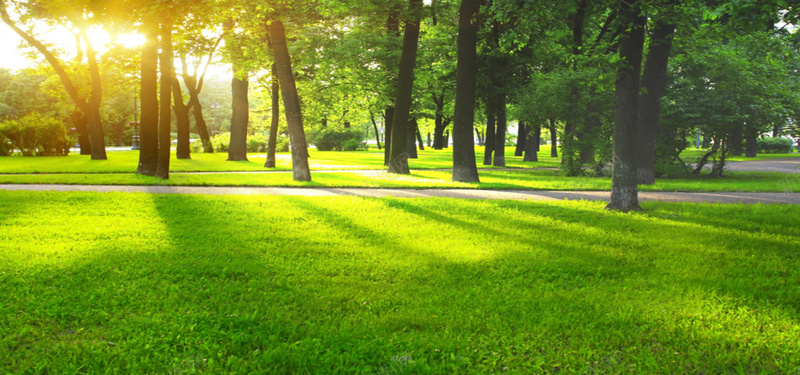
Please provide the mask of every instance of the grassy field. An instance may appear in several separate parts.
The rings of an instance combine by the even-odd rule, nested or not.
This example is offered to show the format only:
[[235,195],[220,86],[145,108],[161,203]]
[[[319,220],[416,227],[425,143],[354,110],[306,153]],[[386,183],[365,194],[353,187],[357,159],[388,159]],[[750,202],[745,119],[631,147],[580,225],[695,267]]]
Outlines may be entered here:
[[[382,154],[376,151],[362,152],[312,152],[312,183],[293,182],[290,174],[289,155],[280,155],[281,164],[277,170],[269,171],[262,166],[263,155],[251,155],[248,162],[227,162],[225,154],[195,154],[192,160],[173,160],[171,177],[168,181],[134,174],[138,160],[135,152],[110,152],[108,161],[91,161],[88,156],[73,155],[68,157],[36,158],[13,157],[0,159],[0,183],[124,185],[258,186],[309,187],[429,188],[572,190],[609,190],[611,185],[610,177],[566,177],[557,168],[560,160],[549,157],[549,149],[540,152],[540,162],[525,163],[518,157],[508,157],[509,170],[480,166],[481,183],[475,184],[456,183],[451,181],[450,166],[451,150],[421,152],[420,159],[412,160],[412,175],[406,176],[382,173]],[[728,172],[724,178],[709,179],[704,176],[670,179],[659,179],[654,186],[641,186],[642,191],[714,191],[737,192],[800,192],[800,176],[777,173]]]
[[791,373],[800,370],[800,274],[798,206],[665,204],[645,203],[645,213],[622,214],[604,211],[602,203],[572,202],[549,203],[428,199],[311,198],[24,192],[0,192],[0,373],[350,373],[379,374],[595,372],[616,373]]

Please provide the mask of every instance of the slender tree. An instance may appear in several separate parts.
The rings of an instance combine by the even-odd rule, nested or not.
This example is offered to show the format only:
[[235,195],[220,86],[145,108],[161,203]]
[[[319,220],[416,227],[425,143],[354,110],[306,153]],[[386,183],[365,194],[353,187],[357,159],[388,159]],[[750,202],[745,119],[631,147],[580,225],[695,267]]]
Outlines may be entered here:
[[285,114],[288,127],[291,149],[293,169],[293,180],[298,181],[311,181],[311,175],[309,169],[307,143],[303,127],[301,109],[291,64],[291,60],[286,42],[285,29],[281,21],[273,21],[269,27],[269,36],[274,56],[277,74],[283,97]]
[[409,17],[405,24],[403,46],[399,67],[397,95],[395,103],[395,111],[393,120],[390,155],[388,169],[389,173],[410,174],[408,163],[407,145],[408,139],[407,133],[409,128],[408,124],[410,116],[416,57],[419,38],[422,0],[409,0]]
[[272,75],[271,86],[271,122],[268,142],[267,147],[267,156],[265,164],[265,167],[270,168],[276,168],[276,147],[280,117],[280,86],[278,80],[276,69],[276,64],[273,63],[271,70]]

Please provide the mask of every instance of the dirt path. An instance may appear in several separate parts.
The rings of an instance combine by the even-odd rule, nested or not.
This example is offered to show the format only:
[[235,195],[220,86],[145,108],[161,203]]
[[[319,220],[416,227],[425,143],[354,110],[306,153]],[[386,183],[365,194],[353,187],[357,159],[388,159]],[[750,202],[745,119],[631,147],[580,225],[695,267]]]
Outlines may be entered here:
[[[609,201],[610,193],[606,191],[543,191],[521,190],[483,190],[461,189],[382,189],[360,188],[286,188],[264,187],[204,187],[182,186],[128,186],[106,185],[43,185],[21,184],[19,185],[0,185],[0,190],[21,191],[63,191],[108,192],[163,194],[243,195],[310,196],[341,196],[414,198],[415,197],[444,197],[466,199],[500,199],[542,201],[561,200]],[[671,192],[639,192],[640,201],[693,202],[697,203],[800,204],[800,193],[693,193]]]
[[749,171],[772,172],[793,173],[800,174],[800,158],[785,158],[783,159],[762,160],[756,161],[744,161],[730,162],[726,163],[726,168],[731,171]]

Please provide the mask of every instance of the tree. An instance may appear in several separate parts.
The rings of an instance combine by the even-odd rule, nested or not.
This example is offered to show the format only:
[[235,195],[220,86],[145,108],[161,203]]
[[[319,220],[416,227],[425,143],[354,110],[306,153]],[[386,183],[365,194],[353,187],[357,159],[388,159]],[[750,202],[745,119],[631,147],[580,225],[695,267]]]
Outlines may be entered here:
[[638,98],[642,57],[644,41],[644,28],[646,20],[639,7],[626,1],[619,1],[622,32],[619,47],[620,64],[616,84],[613,141],[614,150],[613,155],[612,188],[610,201],[606,208],[612,210],[627,212],[633,210],[641,210],[638,201],[635,143],[637,131],[638,107]]
[[91,143],[91,160],[107,160],[103,131],[99,109],[102,101],[102,86],[96,53],[88,34],[90,26],[96,22],[93,15],[102,14],[101,10],[90,7],[84,8],[79,4],[50,4],[54,6],[44,6],[40,3],[32,4],[19,4],[23,8],[18,11],[40,19],[60,24],[71,30],[77,30],[80,39],[85,47],[85,51],[80,51],[86,58],[86,68],[89,73],[91,85],[91,92],[85,95],[79,91],[78,86],[75,82],[76,78],[68,72],[65,62],[61,59],[49,48],[32,34],[21,29],[8,13],[7,2],[3,1],[0,5],[0,15],[3,21],[16,33],[43,55],[61,80],[68,94],[75,104],[86,116],[88,132]]
[[172,19],[167,17],[161,22],[160,33],[161,50],[160,59],[160,111],[158,135],[158,147],[159,145],[157,168],[155,176],[164,179],[169,179],[169,174],[171,143],[171,123],[172,115],[171,111],[172,89],[174,69],[173,63],[174,57],[172,50]]
[[388,172],[402,174],[410,174],[408,163],[407,144],[407,136],[412,100],[412,94],[414,78],[414,71],[419,37],[422,0],[409,0],[409,12],[404,31],[403,47],[399,67],[397,95],[394,112]]
[[140,91],[141,110],[139,163],[136,173],[149,176],[155,176],[157,171],[159,155],[158,128],[159,119],[158,94],[158,23],[151,20],[141,26],[141,31],[144,37],[142,45],[140,80],[141,78]]
[[474,126],[474,115],[476,88],[477,64],[477,36],[479,25],[478,15],[480,8],[480,0],[462,0],[459,12],[459,28],[457,46],[458,59],[457,66],[457,79],[453,132],[453,163],[452,180],[459,182],[479,182],[472,133]]

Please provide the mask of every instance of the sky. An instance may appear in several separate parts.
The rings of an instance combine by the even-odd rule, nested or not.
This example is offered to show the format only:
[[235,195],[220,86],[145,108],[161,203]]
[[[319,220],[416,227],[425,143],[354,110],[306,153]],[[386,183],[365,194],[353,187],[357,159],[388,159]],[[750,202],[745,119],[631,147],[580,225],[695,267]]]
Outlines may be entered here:
[[30,61],[24,56],[22,51],[18,47],[22,39],[7,26],[3,23],[0,27],[0,52],[0,67],[11,69],[20,69],[30,65]]

